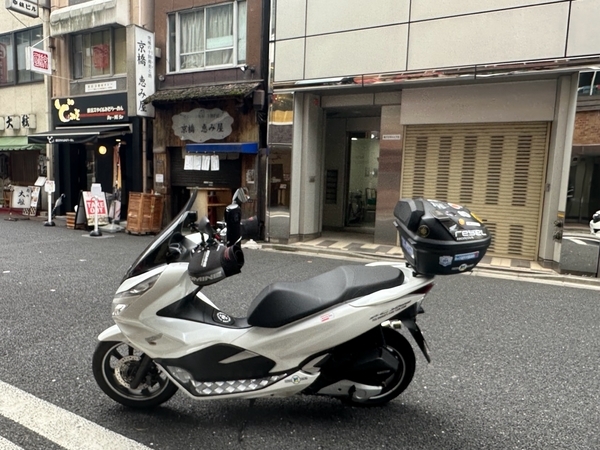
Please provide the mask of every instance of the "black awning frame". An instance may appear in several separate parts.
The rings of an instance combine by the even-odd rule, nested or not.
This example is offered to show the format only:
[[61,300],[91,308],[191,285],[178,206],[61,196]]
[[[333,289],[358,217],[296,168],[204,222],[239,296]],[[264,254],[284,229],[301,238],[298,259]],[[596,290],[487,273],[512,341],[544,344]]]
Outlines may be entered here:
[[131,124],[122,124],[118,125],[114,125],[106,126],[105,125],[84,127],[85,126],[73,127],[69,127],[57,128],[53,130],[28,135],[28,143],[33,144],[62,144],[60,143],[73,144],[94,142],[99,138],[117,136],[131,133]]

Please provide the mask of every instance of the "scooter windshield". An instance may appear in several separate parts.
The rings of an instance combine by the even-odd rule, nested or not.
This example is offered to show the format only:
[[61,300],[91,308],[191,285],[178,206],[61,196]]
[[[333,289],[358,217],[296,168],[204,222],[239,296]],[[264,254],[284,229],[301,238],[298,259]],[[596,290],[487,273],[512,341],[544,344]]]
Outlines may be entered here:
[[123,280],[139,275],[154,268],[167,263],[167,254],[169,250],[169,245],[173,237],[178,234],[183,234],[184,227],[188,224],[188,216],[195,201],[197,194],[197,190],[193,189],[190,198],[182,210],[165,229],[163,229],[130,266],[125,275]]

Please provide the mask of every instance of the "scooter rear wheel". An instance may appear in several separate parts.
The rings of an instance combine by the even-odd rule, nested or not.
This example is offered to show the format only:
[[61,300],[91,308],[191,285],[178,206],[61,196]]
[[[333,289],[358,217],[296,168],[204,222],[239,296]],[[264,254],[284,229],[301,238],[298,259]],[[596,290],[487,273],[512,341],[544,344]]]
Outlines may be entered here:
[[359,401],[349,397],[342,399],[344,403],[354,406],[366,407],[375,406],[380,406],[387,403],[395,398],[405,390],[413,379],[416,363],[414,351],[406,338],[396,331],[389,328],[383,328],[383,333],[385,341],[385,347],[394,357],[399,362],[398,370],[388,376],[385,380],[381,380],[380,374],[376,373],[372,374],[372,381],[366,384],[381,385],[383,389],[379,394],[366,400]]
[[97,346],[92,359],[93,373],[97,383],[104,393],[114,400],[126,406],[133,408],[153,408],[169,400],[177,392],[178,387],[152,362],[139,386],[133,390],[129,385],[134,378],[143,356],[141,352],[123,342],[110,341],[108,342],[100,342]]

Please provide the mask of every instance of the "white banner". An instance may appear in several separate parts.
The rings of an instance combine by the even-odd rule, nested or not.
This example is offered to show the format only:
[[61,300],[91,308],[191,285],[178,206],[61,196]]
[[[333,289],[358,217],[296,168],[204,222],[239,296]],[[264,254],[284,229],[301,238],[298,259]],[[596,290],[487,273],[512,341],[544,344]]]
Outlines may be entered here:
[[136,26],[135,31],[135,53],[136,115],[146,117],[154,117],[154,107],[150,104],[145,104],[144,100],[155,92],[155,40],[154,33]]

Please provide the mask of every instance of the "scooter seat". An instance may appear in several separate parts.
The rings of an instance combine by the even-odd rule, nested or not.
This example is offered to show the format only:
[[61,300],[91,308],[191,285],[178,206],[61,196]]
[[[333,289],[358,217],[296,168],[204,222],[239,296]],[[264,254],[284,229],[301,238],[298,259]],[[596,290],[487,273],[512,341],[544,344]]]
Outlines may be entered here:
[[400,269],[389,266],[342,266],[333,270],[301,282],[277,282],[265,287],[252,302],[248,311],[248,323],[253,326],[269,328],[277,328],[349,300],[370,294],[379,290],[395,287],[402,284],[404,280],[404,274]]

